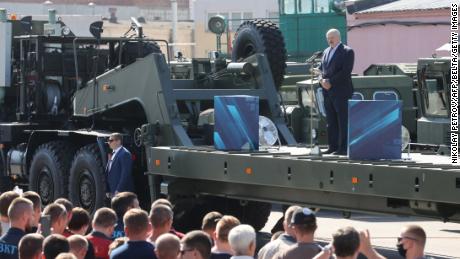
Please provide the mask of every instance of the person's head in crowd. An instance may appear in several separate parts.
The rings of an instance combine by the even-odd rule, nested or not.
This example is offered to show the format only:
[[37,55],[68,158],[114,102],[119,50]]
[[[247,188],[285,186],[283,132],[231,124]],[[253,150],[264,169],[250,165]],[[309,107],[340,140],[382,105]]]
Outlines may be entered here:
[[178,237],[172,234],[168,233],[162,235],[156,240],[155,245],[155,253],[158,259],[175,259],[178,257],[180,250],[180,241]]
[[61,253],[54,259],[78,259],[74,254],[70,253]]
[[140,209],[131,209],[125,213],[123,220],[125,228],[125,233],[130,241],[145,241],[152,230],[152,226],[149,220],[148,214],[144,211]]
[[360,240],[360,236],[358,231],[352,227],[344,227],[346,228],[341,228],[336,231],[333,235],[333,239],[332,244],[334,248],[334,253],[338,259],[346,259],[344,258],[356,259],[359,253]]
[[209,235],[203,231],[197,230],[188,233],[182,238],[181,243],[181,248],[180,253],[182,259],[209,259],[211,255],[211,248],[212,244]]
[[10,220],[11,227],[20,229],[25,232],[26,230],[31,228],[33,224],[34,220],[34,215],[33,204],[30,200],[23,198],[19,197],[14,199],[11,204],[8,210],[8,217]]
[[32,191],[27,191],[22,194],[22,197],[29,200],[33,203],[34,214],[34,218],[33,227],[37,227],[39,224],[41,212],[41,199],[40,197],[36,192]]
[[19,252],[19,259],[40,259],[42,254],[42,249],[44,238],[42,235],[35,233],[30,233],[32,234],[28,234],[21,238],[18,248]]
[[97,210],[95,214],[92,222],[92,226],[93,230],[102,233],[108,237],[111,237],[117,222],[117,217],[115,211],[109,208],[101,208]]
[[69,243],[70,249],[70,253],[74,254],[77,258],[78,259],[84,259],[88,250],[88,242],[86,238],[84,236],[76,234],[69,237],[67,239]]
[[0,196],[0,219],[3,232],[4,233],[6,233],[6,231],[9,227],[8,209],[13,200],[20,196],[19,195],[19,194],[13,191],[9,191],[2,193]]
[[229,233],[228,238],[230,245],[236,256],[248,256],[253,257],[256,249],[256,234],[254,229],[251,225],[242,224],[231,229]]
[[201,229],[205,232],[210,236],[213,237],[215,232],[217,223],[223,216],[220,212],[214,211],[212,211],[208,213],[203,217]]
[[163,198],[158,198],[160,199],[157,199],[152,203],[151,208],[152,208],[158,205],[165,205],[169,207],[171,209],[173,209],[172,203],[168,200]]
[[295,233],[294,228],[291,228],[290,225],[293,215],[296,210],[301,209],[301,207],[300,206],[292,205],[294,206],[290,206],[285,212],[284,215],[283,228],[286,234],[290,236],[295,237]]
[[236,217],[228,215],[224,215],[219,221],[218,220],[215,231],[212,236],[214,239],[215,247],[214,245],[213,250],[221,252],[225,252],[229,254],[233,254],[228,239],[229,232],[235,227],[241,224],[240,223],[240,222]]
[[91,221],[89,213],[84,209],[79,207],[76,207],[72,209],[72,217],[69,222],[68,224],[68,228],[71,233],[75,234],[84,235],[86,234],[89,227]]
[[173,212],[170,207],[160,204],[159,205],[152,207],[150,213],[149,218],[153,229],[152,232],[151,236],[149,237],[150,241],[155,242],[156,239],[162,234],[170,232],[172,226],[173,220]]
[[115,195],[111,200],[111,208],[116,212],[118,219],[122,219],[125,213],[129,210],[135,208],[139,208],[139,202],[138,198],[136,194],[131,192],[120,192]]
[[47,205],[44,209],[42,214],[50,217],[51,227],[52,229],[51,233],[56,234],[60,234],[62,235],[67,226],[68,220],[67,213],[65,208],[62,204],[52,203]]
[[71,219],[72,215],[72,210],[74,207],[74,205],[68,199],[64,198],[60,198],[56,200],[55,199],[54,203],[63,205],[65,208],[67,213],[68,221]]
[[115,239],[109,246],[109,253],[108,251],[109,256],[111,255],[112,251],[126,243],[128,240],[128,238],[124,236],[125,237],[120,237]]
[[294,212],[290,222],[290,227],[294,229],[295,236],[298,243],[310,243],[314,241],[314,233],[317,228],[316,217],[313,211],[308,208],[297,208]]
[[59,234],[53,234],[47,237],[46,237],[43,243],[43,254],[46,259],[51,259],[56,257],[61,253],[67,253],[71,250],[70,249],[69,243],[65,237]]
[[426,242],[427,237],[425,232],[421,226],[415,225],[408,225],[403,228],[399,237],[398,238],[397,248],[400,255],[408,259],[421,258],[424,256],[424,250]]

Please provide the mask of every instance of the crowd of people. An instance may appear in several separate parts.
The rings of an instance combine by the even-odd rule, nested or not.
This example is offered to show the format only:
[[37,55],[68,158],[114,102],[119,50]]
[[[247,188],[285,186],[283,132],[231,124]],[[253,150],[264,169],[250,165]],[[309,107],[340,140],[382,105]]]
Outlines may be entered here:
[[[167,199],[157,199],[151,206],[149,213],[139,208],[139,202],[135,193],[127,192],[117,193],[111,200],[111,208],[106,207],[98,209],[92,218],[86,210],[75,206],[67,199],[61,198],[42,209],[40,195],[30,191],[20,194],[13,191],[0,194],[0,219],[1,223],[0,258],[44,259],[84,259],[95,258],[99,259],[144,258],[173,259],[246,259],[257,258],[261,259],[340,258],[356,258],[360,252],[370,259],[378,259],[385,258],[372,247],[368,230],[359,232],[352,227],[339,228],[333,235],[331,244],[321,247],[315,240],[315,232],[317,228],[316,214],[310,209],[292,205],[285,212],[283,226],[284,230],[273,235],[272,240],[256,252],[256,231],[250,225],[242,224],[238,218],[213,211],[204,216],[201,228],[184,234],[173,229],[173,206]],[[420,226],[410,225],[403,229],[397,241],[397,249],[403,257],[411,259],[423,259],[426,234]]]

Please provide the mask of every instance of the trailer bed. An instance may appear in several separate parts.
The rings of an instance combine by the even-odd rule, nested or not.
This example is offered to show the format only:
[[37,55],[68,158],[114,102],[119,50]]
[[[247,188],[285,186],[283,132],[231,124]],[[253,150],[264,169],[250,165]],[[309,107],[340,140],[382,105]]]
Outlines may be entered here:
[[360,211],[406,215],[417,215],[438,218],[443,220],[460,221],[460,168],[449,164],[449,157],[445,156],[416,153],[410,154],[410,159],[373,161],[350,160],[345,156],[325,155],[321,157],[309,156],[309,148],[282,146],[281,148],[254,152],[230,152],[218,151],[211,147],[152,147],[148,149],[149,176],[162,176],[164,182],[171,178],[175,178],[175,188],[169,188],[169,192],[176,193],[187,192],[206,195],[213,195],[252,200],[291,204],[299,204],[353,211]]

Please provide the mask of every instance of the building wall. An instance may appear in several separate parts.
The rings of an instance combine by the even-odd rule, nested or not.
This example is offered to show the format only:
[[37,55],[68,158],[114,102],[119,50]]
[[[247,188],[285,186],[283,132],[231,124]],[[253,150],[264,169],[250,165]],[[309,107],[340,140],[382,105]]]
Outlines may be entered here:
[[[446,10],[416,11],[412,11],[389,13],[376,13],[347,15],[348,35],[348,45],[354,49],[355,53],[355,63],[353,72],[360,74],[371,64],[380,63],[415,63],[419,57],[431,57],[436,51],[436,49],[449,41],[450,29],[450,25],[424,25],[410,26],[391,24],[383,24],[382,22],[390,21],[413,22],[450,22],[450,14],[448,9]],[[351,27],[365,23],[377,23],[376,25],[363,27]]]
[[265,18],[271,18],[275,21],[278,20],[278,0],[233,0],[229,1],[217,0],[196,0],[191,8],[193,10],[193,16],[195,20],[195,38],[196,42],[195,57],[207,57],[210,51],[216,50],[216,35],[208,31],[207,28],[208,19],[214,15],[219,14],[229,19],[229,31],[228,35],[222,35],[222,51],[226,53],[227,51],[227,43],[231,44],[235,31],[244,19]]

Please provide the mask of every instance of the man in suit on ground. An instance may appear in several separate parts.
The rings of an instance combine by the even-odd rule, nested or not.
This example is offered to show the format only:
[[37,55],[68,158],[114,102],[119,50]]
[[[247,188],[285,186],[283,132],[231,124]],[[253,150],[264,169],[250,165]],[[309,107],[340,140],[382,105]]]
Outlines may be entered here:
[[351,48],[341,43],[340,32],[336,29],[330,29],[326,34],[326,36],[329,47],[324,50],[321,65],[319,68],[321,72],[320,83],[323,89],[324,103],[326,112],[329,148],[324,154],[333,153],[339,155],[347,155],[348,115],[348,100],[352,97],[353,89],[351,74],[354,63],[354,53]]
[[127,191],[134,192],[134,187],[132,175],[132,162],[131,153],[127,149],[122,146],[122,135],[119,133],[112,133],[109,138],[108,143],[113,152],[109,155],[109,159],[106,167],[107,183],[108,191],[111,197],[118,193]]

